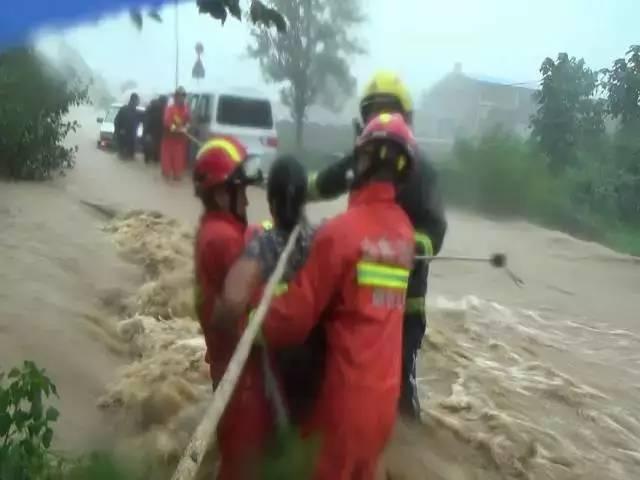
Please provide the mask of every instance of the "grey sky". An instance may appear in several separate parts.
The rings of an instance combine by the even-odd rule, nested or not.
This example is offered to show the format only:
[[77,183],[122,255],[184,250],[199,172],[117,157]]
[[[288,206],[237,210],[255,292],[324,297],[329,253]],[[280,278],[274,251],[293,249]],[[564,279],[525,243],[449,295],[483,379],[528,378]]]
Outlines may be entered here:
[[[376,68],[391,68],[402,74],[415,95],[451,70],[454,62],[462,62],[464,71],[518,82],[537,80],[539,65],[545,56],[555,56],[560,50],[584,58],[593,69],[608,66],[613,59],[623,55],[629,45],[638,41],[637,19],[640,15],[640,2],[632,0],[380,0],[363,1],[369,21],[361,28],[360,35],[369,51],[369,56],[356,59],[353,68],[360,86]],[[172,89],[174,79],[174,63],[173,6],[162,10],[164,24],[146,23],[142,32],[136,31],[126,14],[115,15],[96,23],[76,27],[63,33],[67,41],[80,51],[90,65],[115,84],[127,79],[136,80],[142,88],[156,91]],[[277,88],[264,85],[257,62],[243,57],[250,37],[248,25],[229,19],[224,27],[209,17],[198,13],[194,2],[188,2],[179,7],[181,83],[190,88],[195,85],[190,77],[195,56],[194,45],[200,40],[205,46],[204,61],[208,76],[200,86],[230,85],[257,86],[275,94]],[[46,35],[45,45],[52,49],[57,35]]]

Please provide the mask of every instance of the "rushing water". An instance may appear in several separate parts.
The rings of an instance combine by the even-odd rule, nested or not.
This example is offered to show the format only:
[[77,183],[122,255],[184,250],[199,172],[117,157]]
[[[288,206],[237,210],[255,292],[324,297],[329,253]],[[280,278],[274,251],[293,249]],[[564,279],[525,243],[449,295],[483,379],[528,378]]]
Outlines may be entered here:
[[[495,250],[507,252],[512,267],[527,283],[520,289],[500,272],[481,265],[444,262],[433,266],[429,307],[430,332],[422,348],[419,374],[425,421],[421,427],[400,425],[385,461],[394,478],[464,479],[519,478],[542,479],[628,479],[640,476],[640,328],[637,323],[640,300],[640,265],[636,260],[586,242],[520,222],[495,222],[451,211],[451,226],[444,254],[483,255]],[[202,356],[203,345],[191,307],[192,251],[193,231],[199,208],[188,185],[165,185],[156,168],[121,161],[95,150],[87,129],[76,138],[81,147],[78,167],[66,178],[44,185],[0,184],[0,366],[10,365],[29,357],[48,369],[60,386],[62,414],[59,445],[73,447],[97,441],[106,428],[102,418],[166,457],[173,458],[181,451],[210,394]],[[164,214],[133,213],[114,222],[81,201],[105,204],[122,212],[135,209],[156,210]],[[267,214],[262,191],[251,191],[251,217],[258,221]],[[332,214],[344,207],[344,200],[310,207],[312,218]]]

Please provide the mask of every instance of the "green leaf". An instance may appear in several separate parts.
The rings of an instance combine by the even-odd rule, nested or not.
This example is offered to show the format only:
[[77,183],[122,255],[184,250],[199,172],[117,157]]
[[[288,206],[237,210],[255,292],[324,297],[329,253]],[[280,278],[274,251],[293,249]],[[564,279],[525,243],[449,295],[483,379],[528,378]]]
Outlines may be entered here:
[[47,428],[44,433],[42,438],[42,442],[45,448],[47,449],[50,447],[53,436],[53,430],[49,428]]
[[8,390],[0,390],[0,412],[3,412],[7,410],[9,405],[11,404],[11,396]]
[[59,417],[59,412],[56,408],[52,407],[47,408],[46,416],[46,420],[50,422],[56,422]]
[[12,423],[12,419],[8,412],[3,412],[1,413],[0,414],[0,437],[3,437],[7,435],[11,427]]
[[15,425],[18,430],[22,430],[22,429],[29,418],[29,414],[21,410],[17,410],[16,412],[15,410],[13,417],[13,421]]
[[31,405],[30,412],[31,417],[35,420],[38,420],[42,418],[43,410],[41,394],[39,391],[34,394]]
[[28,431],[31,438],[38,436],[44,425],[40,422],[36,422],[28,426]]
[[8,378],[15,378],[19,377],[21,373],[19,369],[15,368],[13,368],[10,372],[8,376]]
[[30,439],[25,439],[20,442],[20,445],[23,450],[27,456],[28,457],[33,457],[36,451],[36,448]]

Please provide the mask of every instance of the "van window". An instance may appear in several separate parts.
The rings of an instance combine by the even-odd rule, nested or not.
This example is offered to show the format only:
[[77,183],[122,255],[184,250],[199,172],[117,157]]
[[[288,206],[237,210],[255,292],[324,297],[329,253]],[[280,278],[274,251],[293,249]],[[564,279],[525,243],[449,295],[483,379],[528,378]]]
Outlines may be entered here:
[[210,121],[211,117],[211,103],[213,96],[211,95],[202,95],[199,100],[197,104],[196,111],[196,118],[200,121]]
[[217,113],[217,120],[218,124],[268,129],[272,129],[273,123],[271,103],[267,100],[254,99],[225,95],[219,97]]

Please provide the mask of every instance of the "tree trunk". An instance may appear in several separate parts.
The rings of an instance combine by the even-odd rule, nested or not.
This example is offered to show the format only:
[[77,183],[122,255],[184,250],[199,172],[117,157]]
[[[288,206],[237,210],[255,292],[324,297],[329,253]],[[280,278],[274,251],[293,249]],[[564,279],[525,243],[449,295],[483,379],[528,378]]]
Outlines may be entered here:
[[295,122],[296,136],[296,147],[299,153],[302,151],[303,142],[304,122],[304,115],[296,114]]

